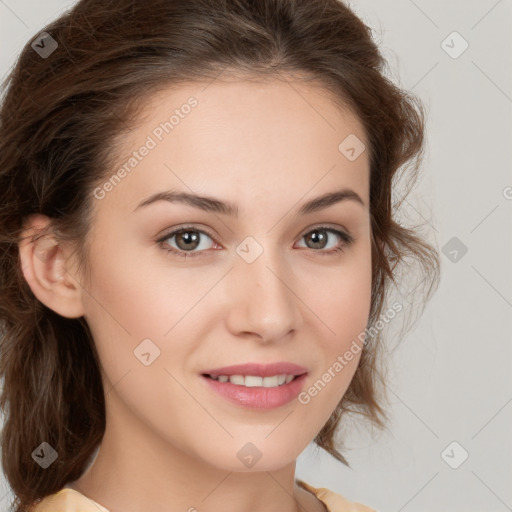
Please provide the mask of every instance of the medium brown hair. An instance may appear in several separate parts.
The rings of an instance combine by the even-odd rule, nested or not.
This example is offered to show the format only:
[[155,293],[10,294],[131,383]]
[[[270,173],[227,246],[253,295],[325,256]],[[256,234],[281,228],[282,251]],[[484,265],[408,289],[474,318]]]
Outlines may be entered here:
[[[92,221],[93,189],[112,172],[116,143],[133,125],[150,95],[164,88],[196,80],[211,80],[228,70],[271,79],[297,74],[317,81],[357,115],[366,130],[370,163],[370,207],[372,238],[372,303],[368,326],[379,320],[386,302],[386,293],[406,261],[418,262],[421,281],[427,283],[425,302],[439,280],[438,252],[415,229],[402,226],[394,216],[399,203],[392,203],[392,192],[399,176],[409,184],[415,182],[423,149],[424,110],[417,98],[395,86],[385,75],[386,64],[368,28],[346,5],[334,0],[83,0],[43,29],[59,44],[52,54],[42,59],[28,41],[3,85],[0,118],[0,304],[1,342],[0,376],[4,379],[0,405],[6,415],[1,440],[3,470],[15,495],[13,506],[18,512],[81,476],[101,441],[105,427],[105,404],[98,357],[91,333],[84,318],[63,318],[36,299],[24,278],[20,263],[18,246],[23,234],[23,223],[30,214],[39,213],[52,218],[51,234],[61,240],[75,243],[81,268],[87,276],[88,232]],[[385,382],[379,364],[383,341],[380,330],[367,338],[357,370],[345,395],[314,441],[347,466],[334,437],[341,418],[351,412],[362,414],[381,429],[387,418],[383,405]],[[32,453],[44,440],[58,452],[58,458],[45,470],[32,457]]]

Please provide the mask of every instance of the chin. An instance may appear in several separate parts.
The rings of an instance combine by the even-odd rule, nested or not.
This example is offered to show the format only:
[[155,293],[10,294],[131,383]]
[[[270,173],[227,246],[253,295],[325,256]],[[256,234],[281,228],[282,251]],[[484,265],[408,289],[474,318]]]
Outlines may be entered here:
[[[199,454],[202,459],[208,464],[224,471],[241,472],[247,472],[276,471],[294,463],[302,451],[301,446],[284,446],[282,441],[274,443],[268,441],[264,442],[253,441],[241,442],[238,440],[232,440],[229,444],[224,444],[224,448],[218,446],[217,451],[210,446],[208,452]],[[219,447],[223,450],[218,452]]]

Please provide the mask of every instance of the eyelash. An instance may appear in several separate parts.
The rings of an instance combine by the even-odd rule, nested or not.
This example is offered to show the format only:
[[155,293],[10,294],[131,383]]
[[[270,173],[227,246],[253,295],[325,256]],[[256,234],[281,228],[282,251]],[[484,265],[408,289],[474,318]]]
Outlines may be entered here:
[[[174,236],[183,232],[192,231],[206,235],[212,239],[217,244],[218,244],[213,235],[207,231],[190,226],[186,226],[170,232],[156,242],[169,254],[184,258],[204,257],[205,250],[201,251],[193,252],[179,250],[172,248],[167,248],[163,247],[164,242]],[[340,245],[333,249],[328,250],[314,249],[310,249],[311,251],[320,253],[325,256],[334,255],[334,254],[343,252],[345,248],[349,247],[354,243],[355,239],[352,235],[336,229],[326,226],[318,226],[305,233],[301,238],[315,231],[327,231],[336,234],[342,241]]]

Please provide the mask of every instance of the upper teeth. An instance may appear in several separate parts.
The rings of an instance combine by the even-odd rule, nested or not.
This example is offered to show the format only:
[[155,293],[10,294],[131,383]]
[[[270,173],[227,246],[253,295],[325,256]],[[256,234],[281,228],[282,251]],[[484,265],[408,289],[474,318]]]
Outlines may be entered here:
[[222,382],[229,382],[236,385],[251,387],[276,387],[290,382],[294,379],[295,375],[290,375],[282,374],[279,375],[263,377],[259,376],[254,376],[232,375],[233,376],[219,375],[218,377],[210,376],[215,380]]

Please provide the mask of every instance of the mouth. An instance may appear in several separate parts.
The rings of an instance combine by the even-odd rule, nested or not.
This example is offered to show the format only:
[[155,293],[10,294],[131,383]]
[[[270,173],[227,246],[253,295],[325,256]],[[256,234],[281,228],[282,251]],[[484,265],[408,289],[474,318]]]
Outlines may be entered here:
[[[202,374],[203,381],[214,394],[223,398],[236,406],[248,409],[268,410],[282,407],[296,399],[305,384],[307,373],[299,375],[289,375],[285,374],[271,375],[265,377],[249,375],[220,375],[215,378],[208,374]],[[280,384],[284,378],[284,383]]]
[[278,363],[264,364],[252,363],[236,365],[204,371],[200,374],[207,387],[217,395],[240,407],[254,409],[266,410],[281,407],[295,400],[303,388],[308,374],[307,368],[292,363],[280,362]]

